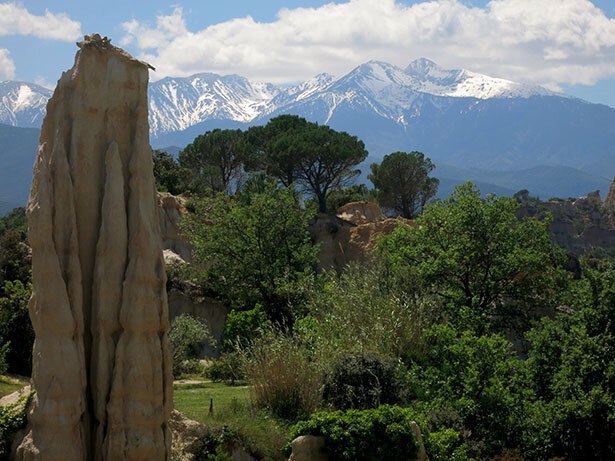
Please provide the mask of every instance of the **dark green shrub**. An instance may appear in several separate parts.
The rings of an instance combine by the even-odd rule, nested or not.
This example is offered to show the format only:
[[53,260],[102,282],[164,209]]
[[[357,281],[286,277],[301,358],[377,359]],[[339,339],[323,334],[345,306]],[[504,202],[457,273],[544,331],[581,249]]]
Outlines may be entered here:
[[413,435],[410,422],[414,420],[416,415],[411,410],[393,406],[384,405],[376,409],[323,412],[313,414],[309,420],[300,422],[291,429],[290,441],[301,435],[324,436],[326,448],[330,459],[342,461],[371,461],[410,460],[415,458],[418,451],[418,447]]
[[6,356],[9,350],[10,342],[7,342],[7,343],[0,345],[0,375],[4,375],[7,372],[8,366],[6,362]]
[[27,413],[33,393],[30,393],[29,395],[21,397],[15,404],[4,407],[0,406],[0,460],[9,459],[11,445],[16,432],[26,426],[27,418]]
[[248,342],[254,339],[266,328],[271,327],[271,322],[267,319],[264,311],[259,304],[255,308],[245,311],[238,311],[234,309],[228,315],[225,323],[223,349],[225,351],[229,351],[233,349],[237,343],[244,345]]
[[34,331],[28,314],[28,304],[32,288],[31,283],[23,283],[19,280],[5,282],[0,288],[0,292],[4,290],[4,295],[0,294],[0,343],[10,343],[10,347],[6,352],[5,360],[8,367],[8,371],[14,373],[26,376],[30,376],[32,363],[32,349],[34,341]]
[[198,435],[198,440],[194,452],[194,460],[228,461],[232,460],[230,453],[237,440],[237,434],[225,424],[221,431],[213,431],[209,429],[205,429],[202,433]]
[[204,376],[215,382],[225,382],[233,385],[236,381],[241,381],[245,379],[245,374],[242,367],[241,358],[238,353],[232,352],[223,354],[218,360],[213,360],[209,366],[205,369]]
[[468,448],[461,434],[452,428],[447,428],[432,432],[425,439],[426,450],[429,455],[430,461],[468,461],[472,459],[468,454]]
[[322,399],[333,408],[342,410],[375,408],[383,404],[397,404],[402,400],[402,387],[398,371],[398,364],[391,360],[372,355],[351,355],[340,357],[334,365],[332,371],[326,376]]
[[185,373],[199,372],[200,370],[196,369],[193,363],[199,352],[199,348],[206,344],[212,344],[213,340],[205,323],[188,314],[182,314],[174,319],[171,325],[169,336],[170,341],[173,347],[173,372],[176,377]]

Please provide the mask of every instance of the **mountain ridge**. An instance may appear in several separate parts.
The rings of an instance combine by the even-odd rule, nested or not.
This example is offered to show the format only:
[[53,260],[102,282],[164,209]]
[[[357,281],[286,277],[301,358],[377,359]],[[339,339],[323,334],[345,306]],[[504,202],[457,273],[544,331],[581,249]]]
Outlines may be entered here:
[[[384,155],[396,151],[421,151],[437,165],[457,168],[457,173],[440,174],[450,183],[472,179],[497,192],[510,192],[520,185],[541,196],[584,194],[604,186],[606,178],[615,175],[615,109],[605,105],[594,104],[540,87],[487,76],[463,69],[444,69],[428,59],[422,58],[413,61],[404,69],[382,61],[373,60],[359,65],[341,77],[321,73],[306,81],[291,85],[281,85],[252,81],[239,75],[221,75],[205,72],[182,78],[167,77],[150,84],[149,99],[150,144],[155,148],[187,145],[198,135],[215,128],[242,129],[261,124],[278,115],[290,113],[353,135],[364,141],[372,161],[379,161]],[[52,92],[37,85],[20,82],[1,82],[0,87],[0,124],[38,126],[43,118],[46,100]],[[0,172],[0,183],[13,184],[15,179],[29,176],[35,147],[19,148],[23,155],[20,173],[9,178],[7,170]],[[562,186],[553,175],[555,170],[541,169],[541,165],[561,166],[560,173],[567,179]],[[9,201],[0,189],[0,200],[22,204],[27,186]],[[529,188],[513,178],[515,174],[532,176]],[[15,152],[5,152],[9,144],[0,145],[0,157],[15,159]],[[34,137],[30,132],[22,144],[30,146]],[[477,173],[477,168],[491,173]]]

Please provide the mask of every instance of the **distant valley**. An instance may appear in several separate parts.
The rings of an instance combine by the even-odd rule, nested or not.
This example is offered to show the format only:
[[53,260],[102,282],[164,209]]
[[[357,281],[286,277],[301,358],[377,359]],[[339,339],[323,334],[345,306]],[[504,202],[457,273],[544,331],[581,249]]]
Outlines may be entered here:
[[[243,128],[265,123],[272,117],[285,113],[292,113],[355,135],[365,142],[371,157],[361,166],[363,179],[367,175],[370,163],[393,151],[422,151],[438,166],[435,175],[441,178],[440,195],[446,196],[455,184],[471,179],[485,191],[508,195],[524,188],[540,198],[578,196],[599,189],[605,194],[615,172],[615,108],[593,104],[539,87],[486,76],[465,70],[447,70],[426,59],[418,59],[404,69],[380,61],[369,61],[339,78],[324,73],[298,85],[282,86],[253,81],[237,75],[223,76],[207,73],[181,78],[165,78],[150,84],[150,137],[153,148],[184,147],[199,134],[214,128]],[[20,82],[0,82],[0,147],[0,209],[24,203],[27,197],[37,137],[51,90],[33,84]]]

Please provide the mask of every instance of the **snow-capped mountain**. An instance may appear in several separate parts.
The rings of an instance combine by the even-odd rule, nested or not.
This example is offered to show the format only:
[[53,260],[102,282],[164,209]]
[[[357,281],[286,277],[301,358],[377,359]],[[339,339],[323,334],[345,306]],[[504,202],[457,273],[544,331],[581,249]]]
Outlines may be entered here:
[[39,85],[29,83],[13,81],[4,81],[0,83],[0,123],[20,127],[40,127],[45,113],[47,100],[51,97],[52,91]]
[[274,97],[279,94],[280,89],[271,84],[266,83],[252,82],[245,78],[236,75],[224,76],[207,73],[203,73],[184,78],[165,78],[150,85],[149,94],[149,113],[150,129],[153,136],[170,132],[183,130],[191,126],[209,119],[230,120],[241,122],[248,122],[265,112]]
[[[381,61],[368,61],[340,77],[323,74],[295,85],[277,85],[252,81],[237,75],[221,76],[207,72],[183,78],[167,78],[151,83],[149,93],[150,141],[153,147],[185,146],[197,136],[215,128],[246,128],[252,125],[259,125],[280,114],[294,114],[351,134],[363,140],[370,155],[366,164],[359,167],[366,173],[370,163],[391,152],[419,150],[429,156],[438,167],[446,166],[459,169],[459,180],[476,179],[463,172],[490,170],[480,177],[483,182],[498,186],[506,186],[493,171],[547,171],[543,165],[577,169],[574,175],[562,172],[562,184],[557,184],[545,177],[542,186],[537,175],[530,191],[552,190],[553,194],[574,195],[580,191],[589,192],[588,183],[597,188],[609,183],[615,171],[615,109],[601,104],[593,104],[539,87],[491,77],[466,70],[447,70],[422,57],[403,69]],[[0,202],[23,203],[27,194],[38,129],[16,127],[40,127],[51,91],[37,85],[19,82],[1,82],[0,90]]]
[[499,98],[528,98],[534,96],[552,96],[557,94],[545,88],[535,85],[519,83],[504,79],[491,77],[463,69],[459,70],[447,70],[440,67],[434,62],[424,58],[413,61],[405,70],[405,74],[412,76],[412,85],[414,90],[434,95],[456,97],[468,97],[480,99]]
[[[479,74],[466,70],[446,70],[424,57],[412,62],[405,70],[384,62],[370,61],[359,66],[339,79],[325,73],[293,86],[278,86],[268,83],[251,81],[238,75],[223,76],[210,73],[203,73],[183,78],[165,78],[151,84],[149,93],[150,127],[153,139],[167,134],[184,130],[207,121],[221,121],[247,123],[267,118],[271,114],[290,112],[300,106],[317,104],[325,116],[319,122],[328,123],[340,105],[347,104],[372,110],[377,115],[405,126],[408,110],[426,95],[483,99],[500,98],[525,98],[555,94],[539,86],[523,84]],[[40,126],[44,113],[46,101],[52,92],[37,85],[18,82],[2,82],[0,86],[0,122],[21,127]],[[414,116],[421,115],[414,109]]]
[[265,118],[271,114],[290,112],[298,106],[316,102],[327,108],[326,116],[318,122],[328,123],[339,105],[344,102],[371,108],[377,115],[405,124],[402,112],[412,107],[417,98],[426,95],[483,99],[498,98],[525,98],[555,94],[544,88],[490,77],[465,70],[445,70],[429,59],[421,58],[411,63],[405,70],[385,62],[370,61],[357,67],[347,74],[337,79],[328,74],[321,74],[303,83],[290,87],[276,86],[267,83],[253,82],[238,76],[221,76],[214,74],[199,74],[184,78],[166,78],[150,85],[150,129],[154,138],[170,132],[185,130],[191,126],[211,120],[222,120],[246,123]]

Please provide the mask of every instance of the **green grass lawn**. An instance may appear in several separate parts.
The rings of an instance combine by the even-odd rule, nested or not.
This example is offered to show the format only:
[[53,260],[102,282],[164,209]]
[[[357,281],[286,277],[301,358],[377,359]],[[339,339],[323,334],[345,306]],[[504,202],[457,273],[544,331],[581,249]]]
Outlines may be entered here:
[[[281,452],[288,436],[289,427],[277,421],[264,412],[259,411],[252,406],[250,400],[250,387],[246,385],[233,386],[203,380],[184,384],[176,382],[174,386],[174,398],[175,408],[181,412],[187,417],[213,428],[221,428],[227,426],[236,433],[243,446],[260,459],[267,461],[281,461],[288,458]],[[210,399],[213,399],[213,414],[209,413]]]
[[16,391],[20,389],[24,386],[28,384],[28,382],[18,380],[4,376],[0,376],[0,398],[11,393]]
[[[221,383],[216,383],[208,381],[203,381],[198,383],[191,383],[187,384],[175,383],[174,388],[174,398],[175,408],[191,419],[204,423],[215,421],[217,413],[225,413],[234,408],[238,408],[247,406],[249,402],[249,387],[245,385],[241,386],[231,386]],[[210,399],[213,399],[213,417],[209,413],[210,403]]]

